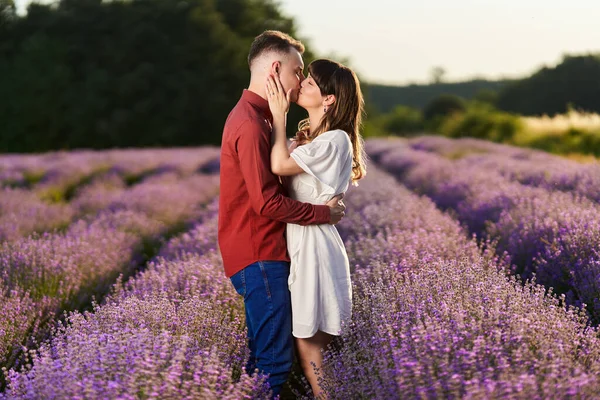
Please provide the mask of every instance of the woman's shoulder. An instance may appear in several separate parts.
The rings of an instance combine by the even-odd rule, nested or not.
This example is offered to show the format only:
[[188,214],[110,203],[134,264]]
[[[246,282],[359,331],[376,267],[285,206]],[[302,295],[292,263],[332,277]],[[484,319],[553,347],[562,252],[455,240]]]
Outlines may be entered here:
[[319,137],[333,136],[333,137],[337,136],[346,135],[347,137],[347,133],[344,130],[340,129],[334,129],[322,133]]
[[333,142],[338,148],[343,149],[348,148],[351,144],[350,137],[344,130],[338,129],[327,131],[323,133],[315,140],[319,139],[323,141]]
[[335,130],[330,130],[325,132],[320,135],[319,135],[317,139],[338,142],[344,142],[348,140],[349,140],[349,135],[344,131],[340,129],[333,129]]

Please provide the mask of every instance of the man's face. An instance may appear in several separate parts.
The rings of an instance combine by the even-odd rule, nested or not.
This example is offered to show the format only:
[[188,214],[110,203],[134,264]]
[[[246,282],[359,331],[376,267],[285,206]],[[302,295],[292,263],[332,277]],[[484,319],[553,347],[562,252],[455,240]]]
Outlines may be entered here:
[[301,55],[297,50],[292,48],[287,56],[283,57],[279,69],[279,76],[282,84],[285,91],[292,89],[291,98],[291,102],[296,102],[298,97],[298,92],[300,88],[300,85],[304,79],[303,68],[304,70],[304,63]]

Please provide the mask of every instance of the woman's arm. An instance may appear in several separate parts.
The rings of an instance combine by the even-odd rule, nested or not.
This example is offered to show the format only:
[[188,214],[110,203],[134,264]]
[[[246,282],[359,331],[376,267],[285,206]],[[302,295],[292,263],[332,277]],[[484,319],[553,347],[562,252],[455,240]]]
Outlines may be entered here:
[[271,151],[271,171],[275,174],[281,176],[289,176],[299,174],[304,172],[290,155],[287,145],[286,130],[286,120],[290,102],[291,88],[286,94],[284,91],[278,76],[274,78],[272,76],[268,78],[266,86],[267,97],[273,118],[273,145]]
[[271,169],[274,174],[281,176],[289,176],[299,174],[304,172],[290,155],[287,145],[287,140],[285,132],[285,116],[277,118],[274,115],[273,132],[273,141],[274,143],[271,152]]

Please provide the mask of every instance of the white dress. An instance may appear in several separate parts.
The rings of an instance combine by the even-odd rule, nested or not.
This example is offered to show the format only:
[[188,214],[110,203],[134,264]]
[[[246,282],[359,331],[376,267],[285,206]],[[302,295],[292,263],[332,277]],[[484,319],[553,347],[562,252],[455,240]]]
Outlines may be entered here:
[[[335,226],[329,224],[304,226],[289,223],[286,230],[288,251],[291,259],[290,274],[288,283],[291,293],[293,328],[293,336],[300,338],[310,338],[319,330],[334,335],[339,335],[343,325],[348,324],[351,316],[352,298],[349,263],[343,242]],[[290,197],[301,202],[316,204],[324,204],[337,194],[344,193],[348,188],[351,177],[353,156],[352,145],[349,137],[343,130],[332,130],[320,135],[310,143],[300,146],[293,150],[291,156],[305,172],[288,179]]]

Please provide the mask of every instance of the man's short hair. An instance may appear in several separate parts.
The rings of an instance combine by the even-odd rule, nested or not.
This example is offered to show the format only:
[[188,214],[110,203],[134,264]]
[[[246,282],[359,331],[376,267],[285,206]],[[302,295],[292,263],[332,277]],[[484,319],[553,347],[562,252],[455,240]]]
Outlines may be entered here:
[[267,30],[256,37],[251,46],[248,57],[248,64],[251,69],[252,65],[252,62],[262,54],[267,52],[272,51],[284,54],[288,54],[290,50],[290,47],[296,49],[300,54],[304,53],[305,49],[304,45],[299,41],[293,38],[289,35],[279,31]]

